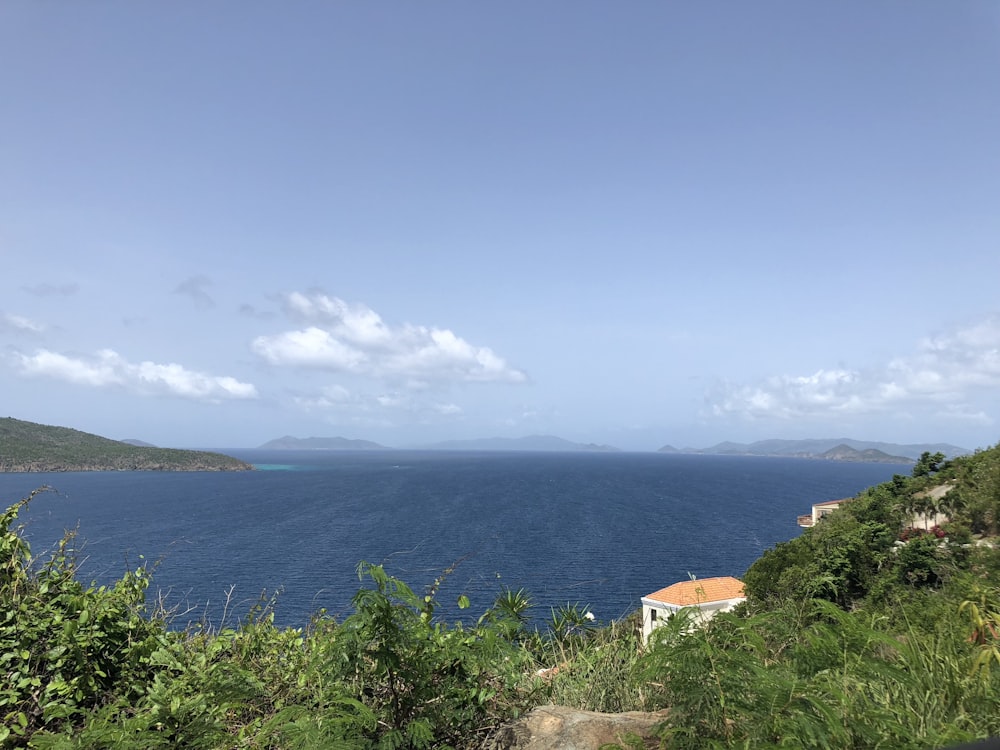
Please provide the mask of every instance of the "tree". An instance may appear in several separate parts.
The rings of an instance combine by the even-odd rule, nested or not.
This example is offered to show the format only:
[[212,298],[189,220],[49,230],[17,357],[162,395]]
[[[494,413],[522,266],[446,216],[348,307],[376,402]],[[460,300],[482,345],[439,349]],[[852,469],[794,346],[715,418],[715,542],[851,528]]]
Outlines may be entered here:
[[912,477],[918,477],[929,476],[940,469],[945,460],[945,455],[939,451],[933,454],[926,451],[921,454],[912,471]]

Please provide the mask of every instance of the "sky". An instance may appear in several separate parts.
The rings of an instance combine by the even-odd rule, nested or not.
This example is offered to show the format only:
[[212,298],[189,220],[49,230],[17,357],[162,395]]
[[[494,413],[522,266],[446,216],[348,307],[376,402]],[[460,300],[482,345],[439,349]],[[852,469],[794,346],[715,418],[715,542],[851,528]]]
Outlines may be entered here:
[[0,415],[168,446],[250,448],[280,436],[344,436],[402,448],[445,440],[546,434],[633,450],[707,446],[726,440],[838,437],[905,443],[947,442],[970,449],[995,445],[1000,432],[1000,6],[991,1],[675,3],[651,2],[378,2],[61,3],[9,0],[0,9]]

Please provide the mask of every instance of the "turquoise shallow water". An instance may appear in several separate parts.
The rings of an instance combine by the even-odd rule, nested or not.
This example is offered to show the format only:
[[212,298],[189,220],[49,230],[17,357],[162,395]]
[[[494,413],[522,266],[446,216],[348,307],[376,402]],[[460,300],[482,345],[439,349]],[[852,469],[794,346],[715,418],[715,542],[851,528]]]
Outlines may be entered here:
[[768,458],[643,454],[444,453],[440,452],[309,453],[228,451],[266,470],[237,473],[89,473],[0,475],[0,499],[13,502],[43,483],[57,490],[37,497],[23,517],[36,553],[52,545],[66,528],[79,528],[81,575],[106,583],[143,557],[157,565],[153,586],[190,618],[221,619],[228,596],[228,614],[239,618],[264,593],[279,592],[276,621],[301,626],[320,607],[336,615],[347,613],[359,583],[355,572],[359,560],[381,563],[419,591],[454,564],[441,592],[445,603],[468,594],[474,618],[504,586],[528,589],[536,602],[536,616],[566,602],[586,604],[603,621],[624,616],[638,605],[640,596],[689,576],[740,575],[766,548],[799,534],[795,519],[817,501],[847,496],[910,469],[905,466]]

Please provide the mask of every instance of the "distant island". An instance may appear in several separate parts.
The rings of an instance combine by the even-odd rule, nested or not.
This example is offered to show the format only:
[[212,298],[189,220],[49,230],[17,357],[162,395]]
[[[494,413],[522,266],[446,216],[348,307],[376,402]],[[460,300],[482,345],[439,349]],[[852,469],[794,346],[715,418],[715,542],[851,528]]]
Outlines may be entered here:
[[713,455],[731,455],[791,457],[843,461],[912,464],[926,451],[932,454],[940,452],[949,457],[968,455],[970,451],[953,445],[941,443],[931,444],[900,444],[857,440],[849,438],[813,439],[792,440],[770,439],[747,444],[732,442],[724,442],[708,448],[700,449],[688,448],[680,451],[669,444],[658,450],[664,453],[691,453]]
[[844,444],[841,444],[820,454],[818,458],[827,460],[878,463],[904,464],[915,463],[912,459],[902,456],[891,455],[880,450],[872,448],[858,450]]
[[133,471],[244,471],[254,469],[251,465],[226,455],[213,452],[148,447],[102,437],[70,428],[45,425],[9,418],[0,418],[0,472]]
[[388,450],[387,447],[371,441],[338,437],[318,437],[298,438],[287,435],[267,442],[260,446],[259,450],[304,450],[327,451],[378,450]]

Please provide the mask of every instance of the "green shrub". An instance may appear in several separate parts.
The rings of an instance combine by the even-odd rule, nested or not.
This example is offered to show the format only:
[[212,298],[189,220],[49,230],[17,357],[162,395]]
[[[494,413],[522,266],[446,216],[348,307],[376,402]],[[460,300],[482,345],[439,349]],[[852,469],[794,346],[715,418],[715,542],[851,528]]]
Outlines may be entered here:
[[11,529],[20,512],[41,490],[7,509],[0,519],[0,671],[7,678],[0,683],[0,746],[12,747],[24,742],[42,728],[73,727],[89,711],[115,697],[130,701],[138,698],[145,683],[155,670],[151,656],[167,639],[163,621],[146,616],[145,593],[150,580],[144,567],[128,572],[111,587],[84,586],[75,578],[76,568],[72,545],[75,536],[69,532],[47,560],[36,561],[18,528]]

